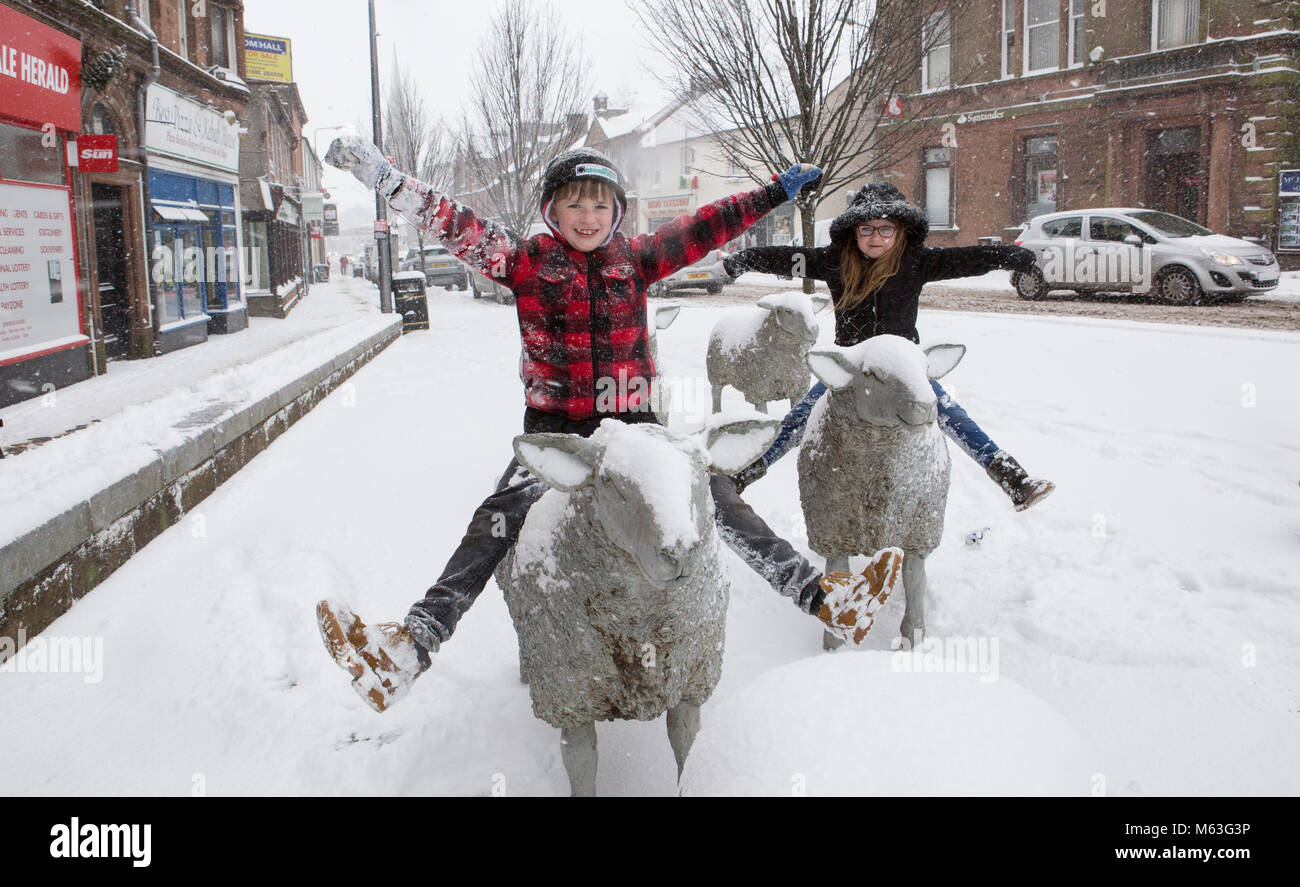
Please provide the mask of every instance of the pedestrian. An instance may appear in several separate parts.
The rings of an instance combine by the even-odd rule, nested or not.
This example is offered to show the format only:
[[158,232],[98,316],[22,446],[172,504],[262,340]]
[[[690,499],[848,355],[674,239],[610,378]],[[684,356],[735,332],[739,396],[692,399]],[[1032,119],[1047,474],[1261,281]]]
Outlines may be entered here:
[[[981,275],[997,269],[1028,271],[1034,266],[1035,253],[1019,246],[925,247],[929,225],[924,211],[908,203],[902,191],[888,182],[871,182],[855,193],[848,209],[830,224],[831,245],[820,247],[759,247],[734,253],[723,262],[726,272],[733,277],[750,270],[787,277],[800,276],[827,282],[834,306],[837,346],[851,346],[878,335],[893,334],[920,344],[916,325],[921,287],[931,281]],[[1018,512],[1038,503],[1055,489],[1053,482],[1032,478],[1010,454],[998,447],[935,380],[929,381],[938,399],[939,426],[1000,485]],[[791,409],[773,446],[759,459],[734,476],[738,490],[762,477],[772,464],[800,442],[813,405],[828,389],[818,381],[798,405]]]
[[[590,436],[603,419],[655,423],[649,392],[655,369],[648,355],[646,288],[729,241],[821,176],[815,166],[795,165],[764,187],[726,197],[641,236],[629,238],[617,230],[626,209],[624,180],[611,160],[597,151],[582,148],[561,153],[545,169],[539,210],[550,232],[524,239],[499,224],[479,219],[470,209],[394,169],[378,149],[352,136],[332,143],[325,161],[351,172],[471,266],[514,290],[523,346],[524,432],[559,432]],[[324,641],[335,661],[352,675],[354,688],[371,707],[382,712],[424,671],[518,537],[527,512],[548,488],[512,458],[495,491],[477,509],[462,540],[434,586],[411,607],[402,624],[384,622],[371,629],[343,606],[322,600],[316,611]],[[862,574],[822,574],[771,529],[737,495],[732,480],[716,474],[710,481],[720,535],[779,592],[854,644],[861,641],[871,623],[870,614],[898,582],[902,557],[889,551]],[[619,384],[602,396],[600,382],[621,376],[647,384]]]

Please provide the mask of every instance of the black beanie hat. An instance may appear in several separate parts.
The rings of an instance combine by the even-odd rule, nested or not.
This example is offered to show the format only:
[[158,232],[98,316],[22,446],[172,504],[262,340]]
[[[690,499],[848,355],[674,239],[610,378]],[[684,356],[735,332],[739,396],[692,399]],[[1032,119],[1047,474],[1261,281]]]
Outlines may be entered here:
[[854,236],[853,231],[856,226],[873,219],[889,219],[897,222],[906,229],[910,245],[919,245],[924,241],[928,233],[929,224],[925,212],[916,206],[907,203],[905,195],[895,186],[887,182],[878,181],[867,184],[855,193],[848,209],[834,220],[830,227],[830,238],[839,246]]
[[607,244],[617,229],[626,210],[626,197],[623,177],[612,161],[605,154],[590,148],[583,147],[566,151],[558,155],[547,165],[543,178],[540,207],[544,221],[558,237],[558,232],[550,215],[550,205],[557,190],[568,183],[582,178],[606,183],[614,189],[617,205],[615,216]]

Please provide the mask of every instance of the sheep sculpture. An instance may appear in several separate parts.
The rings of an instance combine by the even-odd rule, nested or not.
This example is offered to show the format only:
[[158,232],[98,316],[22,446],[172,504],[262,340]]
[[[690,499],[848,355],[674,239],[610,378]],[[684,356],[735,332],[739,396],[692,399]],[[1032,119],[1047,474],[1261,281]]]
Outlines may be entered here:
[[[903,578],[906,606],[901,626],[902,637],[917,644],[924,633],[925,559],[938,545],[942,536],[951,468],[945,440],[937,424],[937,399],[928,381],[949,373],[965,355],[965,345],[938,345],[923,349],[906,338],[883,334],[848,348],[814,349],[807,358],[810,369],[830,390],[811,412],[798,460],[799,487],[810,547],[827,558],[827,571],[849,570],[849,557],[892,546],[904,549]],[[841,645],[832,634],[823,636],[826,650]]]
[[596,783],[596,720],[651,720],[666,712],[668,736],[680,773],[699,726],[699,709],[720,679],[730,582],[722,562],[709,481],[710,469],[733,473],[763,452],[777,433],[776,420],[751,414],[741,419],[713,417],[700,441],[649,423],[631,425],[606,419],[590,438],[548,433],[520,435],[513,444],[520,463],[551,487],[530,510],[516,544],[495,572],[519,637],[521,672],[530,689],[535,716],[561,729],[562,755],[573,796],[593,795]]
[[723,387],[730,385],[740,391],[746,401],[765,414],[768,401],[789,400],[792,406],[807,393],[809,377],[806,356],[817,340],[819,328],[814,315],[828,304],[829,296],[793,291],[765,296],[752,307],[734,309],[723,316],[712,329],[707,349],[706,368],[712,391],[712,410],[720,412]]

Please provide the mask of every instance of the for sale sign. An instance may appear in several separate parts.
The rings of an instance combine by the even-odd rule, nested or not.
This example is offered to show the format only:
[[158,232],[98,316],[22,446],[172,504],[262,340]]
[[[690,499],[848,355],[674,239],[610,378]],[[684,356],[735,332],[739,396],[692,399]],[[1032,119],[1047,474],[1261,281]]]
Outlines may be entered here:
[[83,341],[80,328],[73,247],[72,218],[68,189],[0,184],[0,364],[42,351]]
[[0,113],[36,125],[52,124],[59,129],[74,132],[81,130],[81,45],[80,41],[0,4]]
[[78,167],[82,173],[113,173],[118,171],[117,135],[82,135],[77,138]]

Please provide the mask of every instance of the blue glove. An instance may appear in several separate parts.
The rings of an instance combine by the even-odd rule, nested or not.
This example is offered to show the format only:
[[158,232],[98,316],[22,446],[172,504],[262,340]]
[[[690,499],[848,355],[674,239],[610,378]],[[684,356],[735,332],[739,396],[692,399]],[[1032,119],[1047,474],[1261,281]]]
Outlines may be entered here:
[[325,162],[340,169],[348,170],[364,185],[369,189],[382,189],[381,186],[392,183],[387,181],[393,178],[393,170],[389,161],[375,145],[355,136],[350,135],[334,139],[329,148],[325,157]]
[[802,163],[793,166],[785,172],[775,177],[785,189],[787,196],[787,200],[793,200],[803,187],[819,180],[822,175],[822,170],[810,164]]

